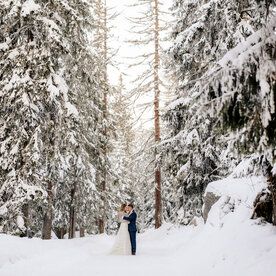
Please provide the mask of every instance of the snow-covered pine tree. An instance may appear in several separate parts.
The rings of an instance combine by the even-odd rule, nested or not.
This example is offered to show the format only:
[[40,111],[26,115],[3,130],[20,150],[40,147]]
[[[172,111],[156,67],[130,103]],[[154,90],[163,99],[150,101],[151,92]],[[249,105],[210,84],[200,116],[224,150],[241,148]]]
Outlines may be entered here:
[[92,30],[94,24],[91,12],[92,12],[91,6],[85,1],[78,3],[70,3],[70,10],[66,13],[68,25],[64,31],[68,35],[69,55],[65,57],[65,68],[64,75],[68,88],[67,96],[70,103],[67,107],[67,112],[63,117],[63,122],[61,131],[62,137],[60,141],[60,148],[62,152],[59,171],[62,176],[60,180],[61,198],[63,204],[59,205],[64,210],[59,212],[64,218],[61,225],[69,224],[68,235],[69,238],[74,238],[76,229],[80,230],[81,235],[84,235],[84,228],[90,233],[95,233],[95,225],[97,223],[100,210],[99,191],[96,191],[96,183],[102,183],[105,171],[104,166],[104,111],[104,103],[102,99],[107,88],[103,74],[105,65],[100,54],[96,54],[91,44],[87,33]]
[[[203,192],[207,183],[226,173],[225,157],[230,164],[232,157],[226,150],[226,142],[213,130],[216,119],[203,112],[197,112],[201,107],[200,80],[205,72],[213,66],[225,53],[254,32],[255,28],[259,25],[260,17],[255,9],[255,1],[203,1],[199,0],[193,1],[181,1],[175,0],[173,10],[176,21],[172,34],[173,44],[169,50],[169,54],[172,60],[170,68],[178,80],[178,86],[176,90],[176,99],[168,107],[164,117],[167,124],[168,135],[162,143],[162,157],[165,174],[164,185],[167,190],[168,204],[165,208],[166,216],[185,224],[189,223],[194,216],[201,215],[202,199]],[[170,195],[170,191],[179,193],[178,199]],[[179,215],[175,215],[178,208]],[[171,201],[172,197],[176,202]]]
[[154,155],[155,147],[154,129],[149,130],[145,129],[141,126],[136,126],[135,133],[135,141],[136,147],[133,152],[132,157],[132,165],[134,173],[134,180],[132,184],[131,202],[134,203],[136,212],[139,214],[137,221],[138,232],[142,232],[147,229],[155,226],[155,191],[156,185],[155,181],[154,160],[152,157]]
[[50,2],[28,0],[24,1],[2,1],[0,5],[2,27],[0,35],[1,89],[1,123],[0,128],[1,138],[1,154],[0,159],[1,169],[0,210],[2,231],[13,234],[26,235],[26,227],[38,235],[42,228],[42,238],[51,238],[52,219],[55,214],[56,227],[66,227],[70,224],[70,237],[74,236],[76,221],[83,232],[84,227],[91,229],[91,222],[97,215],[98,209],[95,187],[96,178],[101,180],[103,159],[103,108],[102,97],[106,88],[103,79],[103,64],[100,57],[88,47],[87,30],[92,28],[91,23],[90,5],[85,1],[74,3],[64,0]]
[[134,140],[135,136],[133,130],[133,119],[131,113],[130,104],[126,89],[123,83],[122,74],[119,79],[119,83],[117,87],[113,88],[113,92],[109,99],[109,105],[110,113],[108,116],[111,121],[112,128],[110,128],[108,133],[109,137],[108,156],[113,173],[114,174],[108,176],[107,181],[111,184],[107,186],[107,197],[106,206],[109,211],[106,215],[107,224],[106,229],[107,233],[115,232],[118,228],[118,222],[117,213],[122,203],[128,204],[130,201],[133,187],[133,183],[135,179],[135,174],[133,171],[133,165],[132,154],[134,146]]
[[105,88],[103,92],[103,112],[104,118],[103,122],[104,126],[103,128],[104,148],[104,158],[102,161],[101,171],[103,175],[101,177],[102,180],[98,181],[97,189],[101,194],[101,207],[99,211],[98,222],[99,233],[103,233],[108,227],[105,222],[109,213],[106,212],[106,205],[110,204],[106,200],[115,200],[112,193],[110,194],[113,187],[110,186],[116,173],[113,169],[109,155],[112,132],[114,131],[112,116],[110,110],[109,99],[110,101],[111,94],[114,88],[109,84],[108,77],[108,66],[115,65],[113,58],[117,50],[111,46],[114,35],[112,31],[113,27],[113,20],[119,15],[112,10],[114,9],[109,7],[106,0],[92,1],[93,12],[96,23],[96,27],[93,33],[92,44],[95,49],[102,57]]
[[275,3],[272,1],[257,1],[259,6],[255,6],[256,12],[260,14],[264,14],[262,27],[227,53],[216,65],[213,69],[208,71],[204,76],[204,80],[202,84],[205,95],[201,104],[206,107],[203,111],[208,113],[218,120],[217,127],[218,131],[227,139],[231,150],[236,154],[240,154],[243,158],[249,154],[258,154],[260,157],[260,162],[263,167],[264,174],[268,176],[268,185],[272,194],[274,210],[274,217],[273,221],[276,225],[276,164],[275,160],[276,144],[276,113],[275,109],[276,85],[276,37],[275,33],[276,27],[276,22]]
[[[64,93],[63,88],[55,84],[55,78],[59,78],[61,67],[59,57],[66,52],[66,44],[59,27],[53,22],[54,14],[47,14],[40,5],[31,0],[26,1],[1,1],[0,6],[2,26],[0,36],[1,44],[0,48],[1,76],[0,85],[1,89],[1,155],[0,159],[1,169],[1,181],[0,200],[3,231],[14,234],[26,235],[27,230],[31,223],[32,206],[36,208],[42,208],[47,197],[46,190],[54,176],[50,174],[49,160],[55,155],[56,149],[54,145],[60,121],[62,96]],[[55,166],[53,161],[50,166]]]

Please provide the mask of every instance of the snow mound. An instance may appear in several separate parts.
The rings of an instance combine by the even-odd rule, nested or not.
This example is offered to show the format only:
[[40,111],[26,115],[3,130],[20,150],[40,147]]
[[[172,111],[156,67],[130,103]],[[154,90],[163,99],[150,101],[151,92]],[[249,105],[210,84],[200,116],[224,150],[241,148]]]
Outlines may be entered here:
[[229,177],[218,181],[212,182],[207,186],[204,197],[206,197],[207,193],[211,193],[220,198],[212,207],[208,215],[207,224],[217,227],[221,227],[227,222],[234,225],[243,221],[248,220],[251,216],[253,212],[253,203],[256,197],[261,190],[267,187],[266,179],[260,176],[239,178]]
[[220,180],[212,182],[206,187],[205,196],[209,191],[216,195],[221,197],[222,196],[227,196],[233,198],[233,199],[242,201],[252,206],[254,200],[259,192],[263,189],[267,187],[266,180],[265,178],[260,176],[261,177],[254,177],[234,178],[230,177]]

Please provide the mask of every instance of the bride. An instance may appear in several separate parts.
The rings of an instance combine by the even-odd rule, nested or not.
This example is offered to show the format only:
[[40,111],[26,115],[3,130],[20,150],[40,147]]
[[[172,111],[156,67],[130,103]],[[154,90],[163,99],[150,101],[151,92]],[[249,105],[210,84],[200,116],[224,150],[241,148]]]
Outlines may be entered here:
[[131,255],[131,246],[130,237],[129,233],[128,228],[129,221],[123,220],[122,217],[124,216],[128,216],[126,211],[127,207],[125,204],[122,204],[122,205],[118,214],[118,217],[120,221],[120,226],[119,230],[117,234],[116,240],[113,246],[111,253],[113,255]]

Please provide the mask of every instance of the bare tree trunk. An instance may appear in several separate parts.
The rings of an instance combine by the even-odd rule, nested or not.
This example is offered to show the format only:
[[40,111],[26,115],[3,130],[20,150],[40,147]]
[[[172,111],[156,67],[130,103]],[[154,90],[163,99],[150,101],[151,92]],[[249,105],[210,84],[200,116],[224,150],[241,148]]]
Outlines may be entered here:
[[58,239],[63,239],[65,234],[66,234],[66,229],[63,227],[59,228],[56,228],[55,231],[54,231]]
[[[96,46],[98,47],[99,51],[102,55],[104,60],[104,62],[106,62],[107,52],[107,36],[106,31],[107,33],[106,26],[107,21],[106,16],[107,13],[106,8],[106,0],[104,3],[104,7],[102,6],[103,0],[98,0],[96,4],[96,13],[98,21],[97,33]],[[101,189],[102,193],[101,198],[102,202],[100,208],[100,212],[98,222],[98,229],[99,233],[104,233],[105,210],[105,200],[106,178],[106,173],[104,170],[103,175],[103,180],[101,184]],[[104,108],[104,120],[106,123],[107,94],[106,91],[105,91],[103,96]],[[107,83],[107,68],[105,63],[104,68],[104,82]],[[106,158],[107,152],[107,148],[106,143],[105,141],[103,147],[104,157],[105,160]],[[104,132],[103,134],[106,139],[107,136],[107,130],[105,126],[104,128]],[[105,165],[104,163],[103,169],[105,170]],[[104,26],[101,25],[103,20]],[[102,32],[103,29],[103,34]]]
[[69,227],[68,238],[71,239],[75,238],[75,227],[76,223],[75,214],[75,210],[74,206],[72,206],[70,207],[69,222]]
[[63,226],[60,230],[60,239],[63,239],[65,234],[66,234],[66,230]]
[[85,231],[83,227],[80,227],[80,237],[85,237]]
[[75,200],[76,186],[76,182],[74,182],[74,185],[72,190],[71,191],[71,199],[69,215],[69,229],[68,238],[70,239],[75,238],[75,234],[76,218],[74,202]]
[[276,225],[276,173],[275,175],[271,175],[268,180],[269,184],[269,188],[272,194],[273,208],[273,225]]
[[[154,101],[155,133],[155,140],[156,146],[160,139],[160,127],[159,104],[159,96],[160,92],[159,87],[159,35],[159,13],[158,0],[155,0],[155,54],[154,77],[154,85],[155,97]],[[155,193],[155,205],[156,203],[155,212],[155,228],[159,228],[162,224],[162,212],[161,189],[161,173],[156,159],[157,157],[157,149],[155,149],[155,186],[156,184]]]
[[26,229],[25,233],[24,233],[20,236],[24,237],[28,236],[29,224],[29,204],[25,203],[27,204],[23,204],[22,209],[24,224],[24,225]]
[[43,224],[42,235],[42,239],[51,239],[52,221],[53,214],[52,213],[53,196],[52,187],[52,182],[48,182],[48,187],[47,191],[48,195],[48,208],[46,213],[44,217]]
[[[104,233],[105,223],[105,209],[106,201],[105,197],[106,185],[106,178],[107,180],[106,171],[106,165],[105,163],[104,172],[104,179],[102,185],[102,195],[101,197],[102,201],[102,205],[101,216],[99,220],[99,233]],[[104,61],[106,64],[107,60],[107,11],[106,0],[105,0],[104,5],[104,56]],[[107,117],[107,91],[105,91],[104,96],[104,117],[106,123]],[[105,63],[104,72],[104,79],[106,85],[108,80],[107,77],[107,66]],[[106,161],[107,155],[107,145],[105,140],[104,149],[104,155]],[[107,141],[107,129],[105,125],[104,134],[104,135]]]

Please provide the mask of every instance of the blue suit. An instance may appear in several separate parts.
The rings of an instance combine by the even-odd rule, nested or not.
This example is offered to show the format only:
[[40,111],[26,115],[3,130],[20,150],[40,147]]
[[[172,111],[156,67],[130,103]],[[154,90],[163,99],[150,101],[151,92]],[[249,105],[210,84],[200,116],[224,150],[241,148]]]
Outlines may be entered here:
[[129,221],[130,223],[128,225],[128,229],[130,236],[131,244],[132,248],[132,252],[135,253],[136,251],[136,231],[137,233],[136,223],[137,215],[134,210],[133,210],[132,214],[128,217],[125,217],[124,215],[123,219]]

